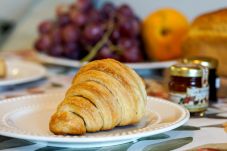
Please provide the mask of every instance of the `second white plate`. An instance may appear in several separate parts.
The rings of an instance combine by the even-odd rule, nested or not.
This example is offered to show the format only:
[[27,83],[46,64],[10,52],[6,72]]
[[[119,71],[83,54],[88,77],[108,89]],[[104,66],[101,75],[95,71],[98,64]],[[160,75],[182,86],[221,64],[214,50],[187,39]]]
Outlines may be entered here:
[[4,100],[0,102],[0,135],[24,139],[32,141],[41,143],[45,143],[50,146],[69,147],[85,148],[92,147],[97,147],[113,145],[120,144],[136,140],[136,139],[161,133],[171,130],[180,126],[184,124],[189,118],[189,112],[181,106],[159,98],[148,97],[148,103],[146,107],[146,113],[142,120],[138,124],[130,126],[118,127],[112,130],[108,131],[104,131],[93,133],[87,133],[81,136],[69,136],[55,135],[49,131],[48,125],[49,125],[50,116],[55,112],[57,106],[64,96],[64,92],[59,94],[50,94],[34,95],[15,98]]
[[45,76],[46,74],[46,69],[42,66],[38,64],[26,61],[18,60],[8,60],[6,61],[7,69],[7,75],[5,78],[1,79],[0,80],[0,86],[10,86],[18,84],[20,84],[37,80]]

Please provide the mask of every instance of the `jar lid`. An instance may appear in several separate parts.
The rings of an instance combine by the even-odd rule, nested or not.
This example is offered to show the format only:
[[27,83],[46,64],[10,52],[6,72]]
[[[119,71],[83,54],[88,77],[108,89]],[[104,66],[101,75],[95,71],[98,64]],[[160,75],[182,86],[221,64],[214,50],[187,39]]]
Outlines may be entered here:
[[189,64],[177,63],[179,64],[172,65],[170,68],[170,74],[173,76],[189,77],[202,77],[203,75],[203,70],[201,66],[199,65],[193,64]]
[[218,64],[218,60],[214,58],[210,57],[190,57],[182,59],[182,62],[185,63],[189,63],[198,64],[206,67],[210,69],[214,69],[217,68]]

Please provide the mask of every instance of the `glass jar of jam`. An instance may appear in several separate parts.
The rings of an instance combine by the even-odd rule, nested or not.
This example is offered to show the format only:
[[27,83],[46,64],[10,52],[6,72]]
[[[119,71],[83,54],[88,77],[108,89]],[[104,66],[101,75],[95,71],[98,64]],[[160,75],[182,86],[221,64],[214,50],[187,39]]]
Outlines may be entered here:
[[189,111],[192,116],[204,116],[204,114],[208,106],[208,93],[209,89],[208,85],[203,82],[204,81],[204,77],[206,77],[204,70],[204,67],[200,66],[201,65],[189,64],[175,64],[170,67],[170,80],[169,84],[170,100],[174,102],[182,105],[186,107]]
[[201,65],[208,68],[209,70],[208,82],[209,86],[209,99],[211,103],[213,103],[217,102],[217,91],[220,86],[220,81],[216,73],[216,70],[218,66],[218,61],[216,59],[209,57],[188,57],[190,58],[185,58],[181,61],[184,63],[191,63]]

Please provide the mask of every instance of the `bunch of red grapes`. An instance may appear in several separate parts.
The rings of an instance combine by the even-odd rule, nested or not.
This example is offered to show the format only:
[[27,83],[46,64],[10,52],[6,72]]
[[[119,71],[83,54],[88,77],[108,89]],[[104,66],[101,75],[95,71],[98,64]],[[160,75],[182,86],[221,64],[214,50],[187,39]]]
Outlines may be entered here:
[[38,27],[39,33],[39,37],[35,43],[35,47],[39,52],[47,54],[51,56],[68,58],[70,59],[88,61],[97,59],[112,58],[116,59],[122,62],[139,62],[144,61],[145,56],[142,48],[140,30],[140,20],[135,15],[131,8],[128,5],[124,4],[118,7],[107,1],[100,9],[95,8],[91,0],[77,0],[76,2],[66,6],[61,4],[56,10],[57,18],[55,21],[47,20],[42,22]]

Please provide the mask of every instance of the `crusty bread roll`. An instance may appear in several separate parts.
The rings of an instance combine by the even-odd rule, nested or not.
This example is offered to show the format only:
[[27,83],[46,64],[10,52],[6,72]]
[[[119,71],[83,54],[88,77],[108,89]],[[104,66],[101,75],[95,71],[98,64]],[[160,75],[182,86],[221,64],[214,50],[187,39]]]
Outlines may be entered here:
[[72,86],[68,90],[63,101],[59,105],[56,112],[51,118],[49,125],[50,130],[55,134],[83,134],[87,132],[94,132],[102,130],[108,130],[118,126],[134,124],[140,121],[144,114],[146,102],[146,97],[145,85],[139,76],[131,69],[125,65],[113,59],[105,59],[91,62],[81,68],[73,79]]
[[183,45],[183,53],[186,57],[189,56],[204,56],[217,58],[219,62],[219,66],[218,71],[220,75],[224,75],[227,76],[227,69],[226,71],[227,63],[227,9],[223,9],[221,10],[220,10],[204,14],[196,18],[193,22],[187,37]]
[[5,78],[6,76],[6,64],[3,58],[2,60],[0,57],[0,78]]

